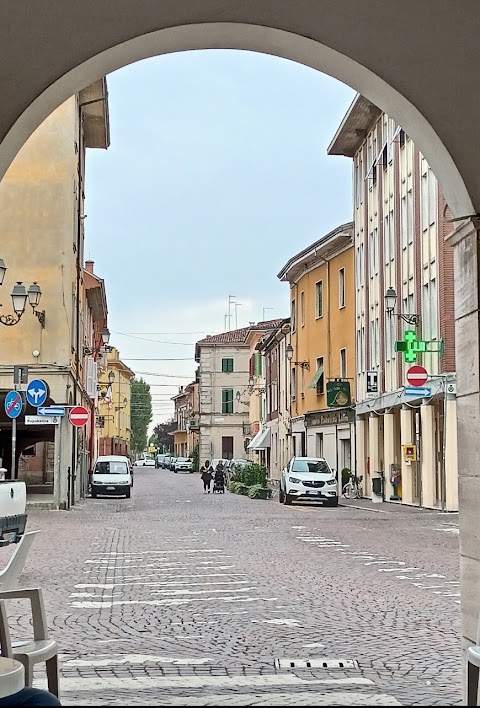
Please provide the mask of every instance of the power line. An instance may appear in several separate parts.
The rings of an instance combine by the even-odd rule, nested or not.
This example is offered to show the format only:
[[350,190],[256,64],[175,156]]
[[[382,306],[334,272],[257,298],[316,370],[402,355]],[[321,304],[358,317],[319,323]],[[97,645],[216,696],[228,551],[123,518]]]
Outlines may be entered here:
[[157,343],[166,344],[176,345],[189,346],[194,346],[195,343],[177,342],[162,340],[151,339],[134,335],[135,334],[130,334],[126,333],[111,331],[118,335],[136,339],[138,340]]
[[122,357],[122,361],[193,361],[193,357],[179,358],[135,358],[129,357],[131,358]]

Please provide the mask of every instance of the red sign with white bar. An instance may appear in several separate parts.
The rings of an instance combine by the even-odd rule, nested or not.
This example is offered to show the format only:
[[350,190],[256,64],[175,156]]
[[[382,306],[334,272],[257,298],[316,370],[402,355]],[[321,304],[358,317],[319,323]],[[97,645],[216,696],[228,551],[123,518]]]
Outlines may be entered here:
[[89,419],[90,415],[87,409],[81,406],[78,406],[71,409],[69,413],[69,419],[71,424],[76,427],[81,427],[85,426]]
[[414,365],[409,368],[406,374],[407,381],[411,386],[418,387],[422,387],[427,382],[428,378],[428,374],[427,370],[423,367],[419,365]]

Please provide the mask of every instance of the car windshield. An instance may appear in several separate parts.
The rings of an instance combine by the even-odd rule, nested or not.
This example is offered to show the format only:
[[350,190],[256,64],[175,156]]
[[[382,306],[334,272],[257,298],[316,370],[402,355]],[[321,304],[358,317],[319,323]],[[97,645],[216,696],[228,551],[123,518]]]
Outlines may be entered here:
[[309,460],[295,459],[292,466],[292,471],[297,472],[303,472],[315,474],[330,474],[331,472],[327,462],[324,460]]
[[95,472],[99,474],[127,474],[128,470],[127,463],[122,461],[102,461],[97,463],[95,468]]
[[180,457],[178,459],[177,457],[177,462],[183,463],[186,462],[191,462],[191,460],[190,458]]

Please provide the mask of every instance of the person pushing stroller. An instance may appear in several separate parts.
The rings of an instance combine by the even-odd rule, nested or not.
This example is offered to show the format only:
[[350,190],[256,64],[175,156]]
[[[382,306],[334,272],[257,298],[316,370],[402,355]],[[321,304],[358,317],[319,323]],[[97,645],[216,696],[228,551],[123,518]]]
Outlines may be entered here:
[[214,475],[214,482],[213,493],[225,493],[225,472],[223,462],[219,461],[216,467]]

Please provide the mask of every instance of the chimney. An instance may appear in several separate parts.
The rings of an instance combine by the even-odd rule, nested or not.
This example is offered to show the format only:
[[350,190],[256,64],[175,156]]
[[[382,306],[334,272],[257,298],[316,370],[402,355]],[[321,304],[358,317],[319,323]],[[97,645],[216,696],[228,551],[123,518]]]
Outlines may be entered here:
[[88,273],[93,274],[94,272],[94,261],[91,260],[87,260],[85,263],[85,269]]

